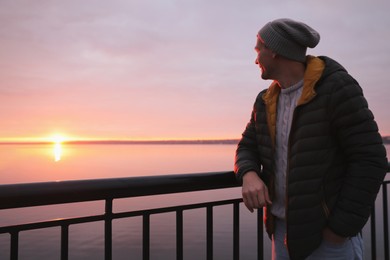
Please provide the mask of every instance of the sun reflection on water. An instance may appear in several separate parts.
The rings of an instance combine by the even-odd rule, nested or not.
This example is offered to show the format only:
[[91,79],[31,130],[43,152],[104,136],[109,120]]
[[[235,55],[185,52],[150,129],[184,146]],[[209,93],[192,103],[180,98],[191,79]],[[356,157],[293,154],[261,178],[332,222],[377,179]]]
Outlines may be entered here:
[[54,155],[54,161],[57,162],[61,160],[61,157],[63,152],[62,148],[62,144],[65,140],[65,137],[57,134],[58,135],[55,135],[51,138],[53,143],[54,143],[53,153]]
[[57,142],[54,144],[54,148],[53,150],[54,154],[54,158],[55,162],[57,162],[61,160],[62,150],[62,146],[61,142]]

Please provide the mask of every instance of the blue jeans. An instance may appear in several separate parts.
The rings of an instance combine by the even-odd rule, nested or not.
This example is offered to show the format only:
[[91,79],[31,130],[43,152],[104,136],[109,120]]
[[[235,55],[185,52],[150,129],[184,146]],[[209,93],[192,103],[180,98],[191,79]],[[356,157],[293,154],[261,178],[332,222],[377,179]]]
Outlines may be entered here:
[[[343,244],[337,245],[328,242],[324,240],[321,244],[306,260],[324,260],[328,259],[337,260],[363,260],[363,241],[360,234],[347,240]],[[286,231],[286,226],[285,221],[281,220],[277,220],[275,224],[275,233],[272,240],[272,260],[290,260],[288,252],[284,242]]]

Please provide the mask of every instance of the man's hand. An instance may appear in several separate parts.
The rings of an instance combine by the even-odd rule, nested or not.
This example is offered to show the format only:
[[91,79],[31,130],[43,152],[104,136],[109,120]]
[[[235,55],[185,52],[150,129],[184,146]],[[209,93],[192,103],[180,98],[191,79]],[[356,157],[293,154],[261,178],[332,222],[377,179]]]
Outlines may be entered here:
[[243,177],[242,194],[244,203],[250,212],[253,212],[257,208],[261,208],[268,204],[272,204],[272,203],[269,197],[268,189],[264,183],[259,177],[256,172],[252,171],[248,171]]

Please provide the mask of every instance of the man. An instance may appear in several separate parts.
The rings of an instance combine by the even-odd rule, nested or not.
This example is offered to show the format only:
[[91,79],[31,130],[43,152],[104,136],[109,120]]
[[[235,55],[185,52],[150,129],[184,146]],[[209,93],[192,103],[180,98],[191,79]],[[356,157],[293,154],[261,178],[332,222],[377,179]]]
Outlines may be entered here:
[[378,191],[386,173],[387,165],[386,153],[377,125],[358,84],[340,64],[327,57],[306,56],[307,47],[313,48],[319,43],[320,35],[314,29],[303,23],[289,19],[279,19],[268,23],[259,31],[255,49],[257,53],[256,64],[260,67],[262,79],[274,81],[269,88],[261,92],[256,99],[250,120],[237,147],[235,165],[236,176],[242,183],[242,191],[244,203],[249,210],[265,207],[266,230],[272,239],[273,251],[273,259],[361,259],[363,254],[362,241],[360,233],[368,218]]

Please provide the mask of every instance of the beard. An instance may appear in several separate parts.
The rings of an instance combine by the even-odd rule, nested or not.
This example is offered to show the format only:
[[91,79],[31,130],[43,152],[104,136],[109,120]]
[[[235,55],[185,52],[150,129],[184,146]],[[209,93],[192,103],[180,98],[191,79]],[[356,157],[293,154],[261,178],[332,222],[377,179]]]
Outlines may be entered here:
[[268,76],[267,70],[265,70],[262,66],[260,69],[261,74],[261,78],[264,80],[266,80],[270,79],[269,74]]
[[272,74],[273,74],[274,69],[273,71],[272,67],[268,66],[266,67],[262,64],[259,65],[259,66],[261,74],[261,78],[264,80],[273,80],[275,79]]

